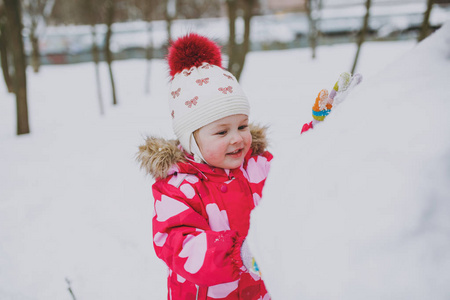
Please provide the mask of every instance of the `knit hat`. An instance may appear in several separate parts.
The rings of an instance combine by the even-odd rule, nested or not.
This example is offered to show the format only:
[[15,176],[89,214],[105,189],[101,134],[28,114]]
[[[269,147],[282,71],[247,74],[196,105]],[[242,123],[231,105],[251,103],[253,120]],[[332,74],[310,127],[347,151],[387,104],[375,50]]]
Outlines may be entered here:
[[193,132],[210,123],[225,117],[237,114],[249,115],[249,104],[247,99],[235,77],[229,72],[223,69],[220,49],[217,44],[205,37],[191,33],[174,41],[171,46],[167,58],[172,78],[170,86],[169,105],[171,112],[173,129],[183,148],[190,153],[201,155],[193,137]]

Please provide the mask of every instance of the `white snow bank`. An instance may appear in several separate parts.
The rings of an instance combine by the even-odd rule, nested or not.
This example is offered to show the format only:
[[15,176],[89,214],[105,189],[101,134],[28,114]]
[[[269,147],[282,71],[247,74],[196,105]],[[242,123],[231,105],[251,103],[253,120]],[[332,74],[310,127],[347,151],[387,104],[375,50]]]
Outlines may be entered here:
[[450,125],[447,115],[450,111],[448,92],[450,80],[450,22],[437,32],[395,63],[374,77],[367,79],[317,128],[300,136],[298,127],[285,135],[293,138],[274,145],[273,151],[275,156],[262,203],[252,214],[249,242],[273,299],[350,299],[448,299],[450,292]]

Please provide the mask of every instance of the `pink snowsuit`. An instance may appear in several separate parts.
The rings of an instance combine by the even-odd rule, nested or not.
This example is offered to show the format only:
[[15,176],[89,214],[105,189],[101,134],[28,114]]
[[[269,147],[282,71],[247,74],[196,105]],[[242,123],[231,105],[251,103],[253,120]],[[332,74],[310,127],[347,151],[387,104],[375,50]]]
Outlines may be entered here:
[[[188,300],[193,299],[227,299],[266,300],[271,299],[260,276],[248,272],[244,266],[240,254],[241,246],[248,233],[251,211],[261,199],[263,187],[268,174],[272,155],[266,151],[261,151],[261,145],[255,146],[252,142],[252,147],[246,155],[243,165],[239,169],[227,170],[211,167],[205,164],[196,163],[192,158],[184,153],[176,153],[183,161],[176,160],[174,165],[159,175],[153,187],[153,193],[155,201],[155,214],[153,218],[153,238],[155,251],[158,257],[166,263],[169,269],[168,282],[168,299]],[[149,148],[155,149],[155,152],[171,153],[182,150],[172,143],[168,152],[164,145],[161,149],[161,139],[148,140],[143,153],[141,145],[140,157],[147,152],[149,160],[156,157]],[[153,164],[141,157],[142,162],[148,165]],[[254,155],[255,149],[261,153]],[[165,164],[166,168],[171,164]]]

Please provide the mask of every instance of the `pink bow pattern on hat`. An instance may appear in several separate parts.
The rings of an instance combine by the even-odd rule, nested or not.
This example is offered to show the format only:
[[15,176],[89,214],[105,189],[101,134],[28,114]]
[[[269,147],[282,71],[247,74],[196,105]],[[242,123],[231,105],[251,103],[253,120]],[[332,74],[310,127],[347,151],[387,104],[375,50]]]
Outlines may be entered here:
[[208,84],[209,82],[209,78],[204,78],[196,80],[196,83],[200,86],[202,86],[204,84]]
[[185,106],[186,105],[189,107],[187,108],[191,108],[193,104],[194,105],[198,105],[197,104],[198,97],[196,95],[194,98],[185,102]]
[[227,94],[229,91],[229,93],[233,93],[233,89],[232,86],[227,86],[229,87],[219,88],[217,89],[223,93],[223,94]]
[[228,78],[228,79],[233,80],[233,77],[230,75],[224,73],[223,75]]
[[176,90],[171,92],[172,97],[175,99],[175,98],[180,96],[181,88],[179,88]]
[[213,66],[207,63],[206,63],[202,66],[200,67],[203,69],[208,69]]
[[183,72],[184,76],[186,76],[186,77],[190,75],[191,75],[193,69],[192,67],[189,71],[185,70]]

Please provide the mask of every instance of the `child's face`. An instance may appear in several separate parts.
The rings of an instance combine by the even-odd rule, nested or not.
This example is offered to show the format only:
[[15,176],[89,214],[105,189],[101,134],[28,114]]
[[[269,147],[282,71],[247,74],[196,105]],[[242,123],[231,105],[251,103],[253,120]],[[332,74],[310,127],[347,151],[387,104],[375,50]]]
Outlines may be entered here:
[[220,119],[201,128],[194,133],[197,143],[204,159],[212,166],[227,169],[234,169],[240,167],[252,143],[252,138],[248,124],[248,116],[242,114],[230,116]]

